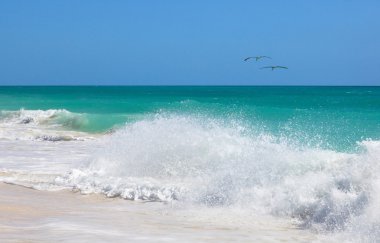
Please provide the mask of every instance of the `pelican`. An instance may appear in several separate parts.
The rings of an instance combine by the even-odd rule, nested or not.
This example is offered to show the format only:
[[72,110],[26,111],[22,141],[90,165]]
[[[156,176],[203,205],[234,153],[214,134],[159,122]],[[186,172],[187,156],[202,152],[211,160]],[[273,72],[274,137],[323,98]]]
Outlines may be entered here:
[[288,67],[282,66],[265,66],[267,67],[263,67],[259,69],[264,69],[271,68],[273,72],[274,69],[288,69]]
[[256,56],[252,57],[248,57],[244,59],[244,61],[248,61],[248,60],[253,58],[257,61],[259,61],[259,60],[264,58],[273,59],[271,57],[265,56]]

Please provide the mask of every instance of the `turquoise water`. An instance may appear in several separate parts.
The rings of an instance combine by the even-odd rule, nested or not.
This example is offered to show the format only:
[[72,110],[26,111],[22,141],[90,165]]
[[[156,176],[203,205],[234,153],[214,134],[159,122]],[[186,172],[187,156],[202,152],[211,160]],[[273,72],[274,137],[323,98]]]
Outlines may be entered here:
[[76,87],[72,86],[56,87],[36,86],[38,87],[0,87],[0,104],[1,116],[6,116],[4,111],[64,109],[79,116],[74,120],[63,117],[57,118],[56,122],[61,123],[69,129],[94,133],[102,132],[154,116],[158,114],[196,117],[205,121],[216,120],[223,123],[237,123],[246,128],[247,132],[271,134],[280,139],[285,139],[308,146],[315,146],[340,150],[350,150],[355,148],[358,141],[380,139],[380,87],[238,87],[222,86],[218,87],[210,86],[162,86],[158,87],[150,86],[123,87],[113,86],[94,86],[90,87],[80,86]]
[[[202,217],[217,208],[229,213],[235,219],[235,212],[241,212],[244,217],[251,215],[254,221],[272,224],[272,218],[283,219],[291,225],[295,224],[301,229],[308,229],[340,242],[376,242],[380,237],[379,225],[380,211],[380,87],[142,87],[67,87],[0,87],[0,177],[0,181],[28,186],[41,190],[71,189],[85,194],[100,193],[112,198],[116,197],[132,200],[179,203],[180,208],[195,207]],[[223,223],[226,219],[224,213],[217,220]]]

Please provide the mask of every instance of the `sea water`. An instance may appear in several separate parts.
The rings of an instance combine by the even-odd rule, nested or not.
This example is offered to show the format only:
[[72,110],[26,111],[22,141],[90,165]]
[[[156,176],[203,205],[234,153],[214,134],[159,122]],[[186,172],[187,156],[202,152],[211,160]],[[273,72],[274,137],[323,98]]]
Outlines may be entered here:
[[[188,211],[200,218],[210,215],[214,218],[231,223],[234,217],[267,220],[280,220],[307,232],[315,234],[319,240],[327,240],[376,242],[380,237],[380,87],[233,87],[151,86],[121,87],[115,86],[67,87],[38,87],[0,87],[0,180],[41,190],[57,190],[68,189],[86,194],[97,193],[122,199],[169,203],[171,210]],[[250,225],[248,220],[242,220],[243,224]]]

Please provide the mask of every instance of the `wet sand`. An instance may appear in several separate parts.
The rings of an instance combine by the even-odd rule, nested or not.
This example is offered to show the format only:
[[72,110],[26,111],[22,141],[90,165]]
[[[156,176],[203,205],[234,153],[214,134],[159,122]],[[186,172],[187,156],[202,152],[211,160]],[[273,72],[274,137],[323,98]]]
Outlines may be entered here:
[[196,219],[189,214],[173,214],[170,205],[159,203],[149,203],[128,201],[117,198],[106,198],[101,195],[84,195],[67,191],[52,192],[46,191],[39,191],[19,186],[0,183],[0,242],[103,242],[107,241],[118,242],[197,242],[218,242],[245,241],[276,242],[280,241],[287,242],[309,242],[313,237],[307,231],[297,230],[289,228],[277,228],[256,225],[252,227],[242,227],[235,223],[229,224],[214,222],[209,218],[200,218]]

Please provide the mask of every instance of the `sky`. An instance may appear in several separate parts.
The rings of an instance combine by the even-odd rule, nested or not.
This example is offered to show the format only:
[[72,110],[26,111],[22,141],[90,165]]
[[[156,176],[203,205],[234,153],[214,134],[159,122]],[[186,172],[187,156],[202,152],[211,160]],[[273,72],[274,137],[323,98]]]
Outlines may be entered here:
[[[169,0],[22,0],[0,0],[0,85],[380,85],[380,1],[376,0],[288,0],[193,0],[189,1]],[[243,62],[246,56],[266,55],[273,58],[257,62],[253,60]],[[288,70],[259,69],[271,65],[288,66]]]

